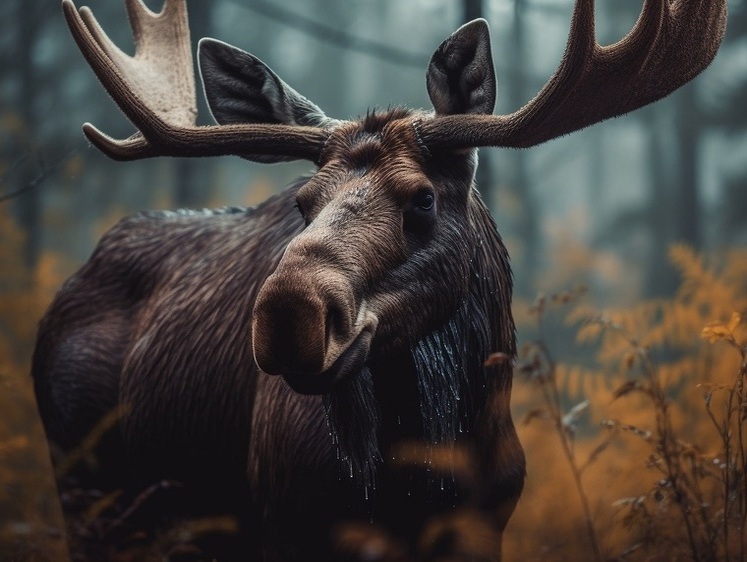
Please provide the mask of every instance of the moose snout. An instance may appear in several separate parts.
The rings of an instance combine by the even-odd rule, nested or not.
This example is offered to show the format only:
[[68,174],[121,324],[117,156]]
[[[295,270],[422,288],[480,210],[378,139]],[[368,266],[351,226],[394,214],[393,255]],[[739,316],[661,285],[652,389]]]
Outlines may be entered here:
[[326,371],[344,349],[351,338],[355,306],[352,293],[339,283],[316,284],[307,280],[295,282],[280,274],[276,273],[268,279],[258,296],[254,310],[252,340],[255,360],[262,371],[274,375],[313,375]]

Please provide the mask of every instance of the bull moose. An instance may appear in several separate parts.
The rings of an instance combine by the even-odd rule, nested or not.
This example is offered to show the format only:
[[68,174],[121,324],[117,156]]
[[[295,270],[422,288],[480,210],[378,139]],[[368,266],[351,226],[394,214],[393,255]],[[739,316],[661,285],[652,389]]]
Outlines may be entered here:
[[[86,123],[82,130],[96,147],[117,161],[162,156],[235,155],[262,163],[305,158],[318,168],[257,207],[201,211],[144,212],[122,220],[102,238],[87,263],[64,284],[41,323],[32,367],[39,409],[50,442],[64,455],[76,450],[107,415],[116,411],[114,426],[94,443],[95,465],[81,463],[60,478],[60,490],[116,490],[135,505],[122,519],[152,529],[180,518],[229,514],[239,530],[226,540],[205,541],[203,556],[229,560],[332,560],[331,528],[342,521],[362,521],[413,545],[434,516],[445,520],[468,504],[487,516],[496,538],[488,559],[500,560],[500,537],[522,491],[525,459],[510,414],[511,361],[484,366],[491,351],[510,358],[516,353],[508,252],[474,184],[477,147],[530,147],[660,99],[695,77],[714,58],[725,28],[726,0],[647,0],[631,33],[614,45],[601,47],[594,38],[594,0],[576,0],[566,52],[557,71],[534,99],[511,115],[492,115],[496,90],[487,22],[478,19],[458,29],[433,53],[426,76],[432,111],[396,108],[371,112],[352,122],[330,118],[253,55],[211,38],[199,41],[199,69],[215,126],[196,126],[195,88],[185,0],[166,0],[162,13],[154,14],[139,0],[126,0],[137,50],[131,58],[106,37],[90,11],[63,0],[62,8],[73,35],[95,74],[139,132],[117,141]],[[473,460],[471,484],[464,487],[453,470],[428,465],[443,450],[467,450]],[[459,556],[459,541],[444,535],[428,546],[412,547],[407,556],[428,558],[419,548],[440,548],[443,556]],[[423,466],[404,471],[399,462],[415,449],[423,454]],[[172,488],[136,502],[143,490],[160,482],[176,483]]]

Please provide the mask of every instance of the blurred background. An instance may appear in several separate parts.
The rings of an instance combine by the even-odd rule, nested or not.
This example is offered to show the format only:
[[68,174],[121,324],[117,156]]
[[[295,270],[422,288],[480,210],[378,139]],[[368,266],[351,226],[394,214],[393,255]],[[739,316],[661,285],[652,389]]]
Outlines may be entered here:
[[[59,285],[87,259],[100,236],[119,219],[138,210],[257,204],[309,169],[309,163],[263,165],[232,158],[147,160],[133,163],[114,163],[87,144],[79,126],[88,120],[114,137],[126,137],[134,131],[100,86],[69,35],[58,2],[47,0],[8,0],[0,4],[0,383],[0,472],[7,485],[0,494],[0,539],[7,545],[40,531],[55,536],[58,509],[50,492],[51,481],[27,375],[36,324]],[[672,244],[683,244],[702,257],[747,247],[747,0],[731,0],[727,35],[714,64],[692,83],[650,107],[529,150],[481,149],[478,183],[512,255],[521,341],[534,335],[526,310],[538,292],[555,292],[583,284],[593,306],[626,308],[648,299],[672,297],[680,285],[680,273],[668,255]],[[482,16],[490,22],[498,85],[497,113],[509,113],[530,100],[554,72],[563,54],[572,8],[572,0],[201,0],[189,2],[193,44],[201,37],[213,36],[257,55],[291,85],[335,118],[355,118],[373,107],[405,106],[430,108],[424,82],[429,56],[442,40],[464,22]],[[597,0],[598,42],[609,45],[623,37],[636,21],[642,3],[628,0]],[[123,3],[89,0],[94,13],[115,42],[131,53],[133,45]],[[560,335],[549,338],[562,347],[574,337]],[[200,123],[210,122],[204,103],[200,99]],[[146,1],[153,10],[161,9],[158,0]]]

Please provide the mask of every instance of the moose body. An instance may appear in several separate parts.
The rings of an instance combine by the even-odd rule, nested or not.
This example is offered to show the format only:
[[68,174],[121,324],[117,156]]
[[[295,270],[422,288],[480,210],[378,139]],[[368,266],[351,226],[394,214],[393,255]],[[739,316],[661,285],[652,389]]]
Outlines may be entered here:
[[[443,295],[464,278],[472,284],[453,314],[440,319],[436,328],[408,346],[396,342],[367,364],[366,373],[346,376],[370,377],[374,395],[383,397],[368,407],[378,409],[374,419],[353,411],[361,420],[344,416],[335,423],[361,426],[360,435],[376,442],[335,444],[330,437],[330,413],[320,396],[297,393],[283,379],[260,372],[252,356],[252,313],[259,293],[289,244],[304,230],[304,221],[294,207],[301,181],[254,209],[195,212],[146,212],[123,220],[102,239],[88,263],[66,283],[41,324],[34,367],[39,404],[50,439],[67,451],[74,450],[110,411],[125,407],[116,432],[101,442],[99,469],[82,477],[86,488],[125,488],[130,498],[161,479],[184,484],[182,503],[191,502],[193,514],[231,514],[247,527],[245,549],[264,549],[270,560],[304,558],[298,549],[317,545],[316,553],[325,552],[332,523],[373,519],[386,522],[391,531],[412,541],[429,517],[470,499],[446,471],[435,470],[429,482],[384,469],[367,481],[367,459],[395,451],[398,444],[423,440],[425,434],[435,442],[461,438],[467,444],[479,436],[494,443],[481,451],[489,486],[480,490],[492,509],[507,504],[505,519],[522,489],[524,474],[523,455],[507,410],[463,409],[492,389],[495,400],[507,402],[511,375],[504,365],[483,374],[482,359],[501,344],[505,354],[513,353],[513,326],[510,315],[510,276],[505,252],[488,213],[475,190],[469,196],[470,231],[457,238],[449,251],[469,257],[469,270],[455,279],[447,269],[436,281]],[[427,305],[421,285],[408,286],[410,310],[400,310],[405,321]],[[445,378],[430,403],[422,398],[417,384],[431,384],[426,368]],[[353,400],[371,398],[344,381],[336,394],[354,393]],[[345,455],[358,455],[359,463],[340,461]],[[380,430],[369,438],[364,424]],[[66,487],[82,485],[75,478]],[[457,387],[461,396],[447,395]]]
[[[122,161],[155,156],[234,154],[264,163],[304,157],[319,169],[256,208],[197,212],[146,212],[124,220],[103,237],[89,261],[64,285],[41,323],[32,367],[39,408],[50,441],[63,453],[58,469],[63,496],[82,490],[113,491],[131,505],[90,542],[113,543],[121,528],[161,528],[166,522],[228,514],[239,526],[228,541],[206,542],[205,556],[241,560],[332,559],[335,525],[359,520],[391,538],[392,551],[344,541],[343,550],[354,559],[500,558],[500,538],[524,485],[524,458],[510,414],[511,360],[515,353],[509,259],[496,228],[474,185],[477,146],[530,146],[654,101],[688,81],[711,61],[724,31],[725,1],[649,0],[634,30],[618,44],[600,48],[593,39],[593,0],[577,0],[569,42],[562,66],[534,100],[510,116],[492,116],[496,87],[486,21],[478,20],[460,28],[435,51],[426,75],[433,112],[393,109],[350,121],[332,120],[252,55],[215,40],[200,41],[200,67],[208,103],[219,126],[195,127],[195,91],[184,0],[168,0],[162,14],[153,14],[138,0],[126,0],[135,33],[136,57],[126,56],[104,36],[89,10],[62,2],[74,38],[98,76],[139,132],[122,142],[86,124],[83,131],[103,152]],[[69,463],[81,446],[92,448],[94,463]],[[478,529],[478,541],[462,541],[458,531],[467,527]],[[495,351],[504,360],[484,362]]]

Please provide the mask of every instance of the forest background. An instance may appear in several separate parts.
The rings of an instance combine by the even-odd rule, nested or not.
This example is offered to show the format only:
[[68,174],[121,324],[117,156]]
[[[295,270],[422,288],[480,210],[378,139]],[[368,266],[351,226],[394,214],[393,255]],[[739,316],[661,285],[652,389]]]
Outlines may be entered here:
[[[709,553],[744,560],[745,498],[744,441],[739,441],[747,412],[742,391],[747,290],[747,1],[731,0],[727,36],[714,64],[691,84],[650,107],[529,150],[481,149],[478,183],[511,253],[516,287],[514,307],[523,351],[517,367],[513,409],[529,461],[527,489],[505,538],[507,559],[570,559],[591,553],[598,558],[649,556],[676,559],[680,553],[707,560]],[[235,158],[151,160],[122,165],[109,160],[86,143],[79,126],[88,120],[118,138],[133,132],[86,65],[68,33],[58,1],[9,0],[0,4],[0,560],[58,559],[61,526],[51,470],[28,375],[37,322],[62,282],[86,260],[99,237],[122,217],[138,210],[256,204],[309,170],[307,164],[259,165]],[[571,0],[291,0],[202,0],[190,2],[192,39],[210,35],[255,53],[295,88],[336,118],[356,117],[371,107],[429,107],[423,76],[432,50],[462,22],[481,16],[490,22],[499,89],[496,113],[509,113],[530,99],[555,70],[563,52],[572,8]],[[597,0],[597,35],[603,45],[619,40],[634,24],[642,2]],[[118,45],[133,45],[123,4],[90,0],[95,14]],[[208,123],[206,107],[200,106],[201,122]],[[696,505],[703,515],[692,520]]]

